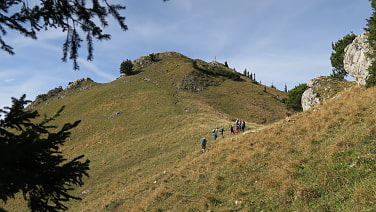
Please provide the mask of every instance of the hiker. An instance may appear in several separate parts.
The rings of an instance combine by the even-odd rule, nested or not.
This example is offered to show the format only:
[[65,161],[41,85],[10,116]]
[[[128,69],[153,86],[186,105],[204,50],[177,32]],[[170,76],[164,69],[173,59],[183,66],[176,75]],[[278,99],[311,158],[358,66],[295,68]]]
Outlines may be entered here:
[[213,130],[212,136],[213,135],[215,141],[217,138],[217,134],[216,130]]
[[201,141],[202,153],[205,153],[206,151],[206,145],[207,141],[206,138],[202,138]]
[[235,134],[234,130],[234,126],[232,124],[230,127],[230,132],[231,134]]
[[246,124],[245,126],[245,121],[242,121],[241,124],[241,129],[243,133],[245,129]]
[[221,134],[222,138],[224,138],[224,128],[221,127],[219,130],[219,131]]
[[240,131],[240,124],[238,125],[236,125],[235,132],[238,131]]

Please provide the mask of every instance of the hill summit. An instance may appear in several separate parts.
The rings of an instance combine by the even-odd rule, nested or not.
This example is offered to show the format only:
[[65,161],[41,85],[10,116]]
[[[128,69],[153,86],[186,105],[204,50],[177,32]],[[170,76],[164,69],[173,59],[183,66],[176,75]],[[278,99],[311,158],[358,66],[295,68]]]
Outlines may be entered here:
[[[253,81],[221,63],[214,61],[210,62],[206,62],[199,59],[192,59],[176,52],[166,52],[147,55],[134,60],[133,74],[129,76],[121,76],[113,82],[101,84],[93,81],[89,78],[85,78],[70,82],[66,89],[59,87],[51,90],[46,94],[42,94],[37,96],[36,100],[32,103],[31,108],[37,108],[36,105],[47,104],[52,101],[61,100],[59,104],[65,104],[66,97],[73,95],[85,95],[84,90],[98,89],[110,96],[117,93],[124,95],[130,95],[125,88],[132,90],[142,87],[146,84],[153,87],[153,89],[168,91],[177,101],[181,101],[180,97],[189,98],[206,105],[223,114],[229,119],[241,119],[260,124],[270,123],[285,117],[291,113],[285,107],[281,100],[286,97],[286,93],[273,88],[262,85],[255,81]],[[125,99],[111,100],[112,101],[127,101],[125,96]],[[108,90],[107,86],[112,88],[115,90]],[[106,97],[102,101],[109,101]],[[142,92],[141,88],[138,92]]]

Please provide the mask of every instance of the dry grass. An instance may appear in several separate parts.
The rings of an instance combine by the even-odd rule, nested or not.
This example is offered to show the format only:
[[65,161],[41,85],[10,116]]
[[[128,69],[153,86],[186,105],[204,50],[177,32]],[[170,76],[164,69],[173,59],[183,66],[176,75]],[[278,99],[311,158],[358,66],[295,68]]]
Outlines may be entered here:
[[[273,89],[263,90],[263,86],[258,86],[246,81],[221,80],[220,84],[198,93],[177,91],[174,83],[191,70],[190,59],[179,56],[173,60],[167,61],[162,60],[138,75],[123,77],[111,83],[94,85],[87,90],[78,90],[62,99],[54,100],[39,106],[41,113],[53,114],[64,103],[67,108],[58,120],[59,124],[81,119],[82,123],[73,132],[71,139],[62,149],[67,158],[83,154],[91,161],[90,178],[85,179],[85,185],[72,193],[84,200],[69,202],[69,211],[247,211],[347,211],[355,205],[357,211],[370,211],[374,203],[376,179],[371,173],[375,173],[376,130],[375,89],[354,88],[346,91],[339,98],[302,113],[291,116],[289,122],[284,120],[287,112],[284,106],[276,97],[283,94]],[[224,126],[227,130],[234,118],[249,120],[248,129],[257,132],[230,136],[226,130],[226,137],[213,141],[209,132],[214,128]],[[208,152],[201,155],[199,140],[204,136],[209,139]],[[19,205],[20,200],[8,202],[7,207],[15,211],[23,211]],[[276,120],[282,120],[270,125],[262,125]]]
[[[136,210],[156,198],[161,198],[159,193],[165,195],[167,188],[159,187],[161,182],[174,176],[174,172],[188,166],[190,161],[194,162],[200,155],[200,147],[199,140],[204,136],[209,139],[209,152],[229,138],[224,139],[220,138],[214,142],[211,137],[211,130],[218,127],[225,127],[228,134],[228,127],[233,123],[232,119],[239,118],[248,121],[249,115],[233,111],[248,111],[248,105],[240,109],[236,107],[232,108],[235,96],[229,97],[230,101],[222,97],[226,104],[232,104],[223,109],[209,102],[216,102],[217,95],[214,90],[209,87],[208,91],[194,93],[185,91],[178,91],[175,85],[183,77],[192,72],[192,59],[177,55],[175,57],[162,60],[145,68],[144,72],[132,76],[122,77],[110,83],[102,84],[94,83],[86,89],[71,90],[58,98],[49,100],[37,106],[38,111],[42,114],[52,114],[65,104],[66,108],[58,119],[56,124],[60,126],[64,123],[82,119],[81,124],[72,131],[72,138],[61,148],[67,158],[71,158],[83,154],[91,160],[89,178],[85,179],[85,185],[72,193],[84,199],[81,201],[72,201],[68,203],[70,211],[110,211],[116,208],[125,207],[130,210]],[[236,88],[238,92],[245,93],[251,89],[260,89],[256,87],[243,86],[245,82],[234,81],[221,77],[217,78],[210,76],[210,80],[214,80],[221,92],[227,93],[226,89],[232,89]],[[283,104],[275,99],[271,101],[263,95],[257,95],[252,97],[259,102],[264,102],[275,108],[279,107],[281,111],[286,111]],[[18,201],[9,201],[6,208],[15,208],[20,211]],[[268,111],[269,121],[284,117],[283,113],[273,116]],[[249,122],[248,129],[259,128],[258,124]],[[154,196],[150,196],[155,190],[159,191]],[[261,121],[253,116],[252,120]],[[275,90],[273,92],[284,94]]]
[[255,210],[320,211],[366,211],[374,209],[375,192],[374,187],[376,179],[373,174],[376,169],[375,151],[376,147],[375,107],[376,93],[375,89],[354,88],[344,93],[340,99],[305,112],[291,117],[291,122],[281,121],[266,128],[258,133],[242,137],[239,141],[222,143],[216,149],[201,157],[187,167],[175,174],[173,178],[161,186],[168,187],[170,195],[163,199],[150,198],[153,202],[144,202],[142,209],[149,211],[157,210],[178,211],[201,211],[205,210],[222,211],[238,210],[243,211]]

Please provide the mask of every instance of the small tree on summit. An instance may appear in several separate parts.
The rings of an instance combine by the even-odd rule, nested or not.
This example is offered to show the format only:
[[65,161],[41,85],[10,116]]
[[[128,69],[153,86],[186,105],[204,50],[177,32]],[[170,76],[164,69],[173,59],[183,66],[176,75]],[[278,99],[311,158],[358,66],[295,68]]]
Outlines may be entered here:
[[120,66],[120,72],[121,74],[130,75],[133,73],[133,64],[131,60],[127,59],[127,60],[122,62]]
[[225,66],[225,67],[229,68],[228,62],[226,60],[224,64]]
[[[68,209],[64,204],[71,199],[80,199],[69,194],[75,185],[81,186],[83,183],[82,178],[88,175],[89,165],[90,161],[80,162],[84,155],[79,156],[69,161],[63,156],[59,150],[59,146],[63,145],[70,135],[70,130],[78,125],[80,121],[72,123],[67,123],[59,130],[55,130],[56,126],[48,124],[58,116],[63,109],[63,107],[53,116],[48,118],[46,117],[37,123],[34,121],[39,115],[37,111],[28,111],[23,106],[30,102],[25,99],[25,94],[19,99],[12,98],[13,105],[0,110],[0,152],[0,199],[4,202],[11,198],[15,198],[16,193],[22,192],[24,198],[27,202],[31,212],[42,211],[56,212]],[[50,129],[54,129],[52,133]],[[4,211],[1,207],[0,211]]]

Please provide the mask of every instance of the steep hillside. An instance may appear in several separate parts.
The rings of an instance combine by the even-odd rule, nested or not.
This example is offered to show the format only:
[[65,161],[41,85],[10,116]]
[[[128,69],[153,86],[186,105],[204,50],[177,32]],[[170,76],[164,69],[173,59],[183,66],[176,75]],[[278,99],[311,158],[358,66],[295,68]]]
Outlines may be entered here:
[[[71,138],[63,148],[64,154],[71,158],[81,154],[91,160],[90,177],[85,179],[85,185],[72,192],[83,200],[68,202],[69,211],[267,211],[375,211],[376,193],[376,88],[351,87],[345,90],[337,98],[285,119],[288,112],[278,99],[285,93],[253,83],[246,79],[222,72],[225,68],[218,64],[191,59],[176,53],[155,54],[155,62],[146,57],[135,62],[138,73],[131,76],[123,76],[111,83],[101,84],[86,79],[70,85],[69,89],[58,89],[31,106],[43,113],[52,114],[65,104],[66,109],[58,120],[58,125],[79,119],[83,122],[74,130]],[[228,128],[235,118],[247,120],[250,133],[231,135],[226,130],[224,138],[212,139],[210,133],[213,128],[222,127]],[[14,201],[10,201],[4,208],[10,211],[27,211],[20,194]],[[208,137],[208,152],[201,155],[199,140],[203,137]]]
[[[271,123],[285,117],[288,112],[279,99],[285,97],[286,93],[261,85],[255,84],[219,63],[209,63],[199,60],[194,60],[177,53],[169,52],[159,54],[152,60],[147,56],[134,61],[136,74],[129,76],[122,76],[112,82],[102,84],[86,79],[72,83],[67,89],[55,89],[47,95],[42,95],[29,107],[37,110],[42,114],[52,114],[65,104],[65,109],[56,124],[60,126],[64,123],[82,120],[81,124],[72,131],[72,136],[63,148],[64,154],[71,158],[83,154],[91,161],[89,175],[84,186],[76,189],[72,194],[82,198],[82,201],[72,201],[67,204],[71,211],[110,211],[118,205],[128,208],[150,198],[150,192],[164,176],[184,167],[187,163],[201,157],[199,139],[205,136],[210,140],[209,150],[230,139],[229,135],[212,143],[211,130],[218,127],[224,127],[227,131],[234,119],[247,120],[247,130],[255,130],[261,128],[260,124]],[[24,211],[26,207],[17,200],[10,201],[4,208],[10,211]]]
[[133,209],[151,211],[376,211],[376,183],[376,88],[366,89],[357,87],[346,91],[338,98],[315,108],[293,116],[289,119],[273,124],[257,133],[246,135],[236,140],[228,140],[218,145],[206,154],[196,158],[163,177],[157,184],[149,186],[149,197],[130,205],[125,202],[117,206],[118,211],[125,211]]
[[[255,83],[245,77],[243,77],[233,70],[217,62],[213,62],[207,63],[201,60],[189,58],[176,52],[168,52],[164,53],[155,54],[155,58],[152,62],[149,56],[142,57],[135,61],[135,70],[142,70],[140,77],[145,80],[158,86],[174,87],[181,91],[190,91],[190,98],[198,100],[214,108],[229,115],[231,119],[240,118],[251,122],[260,123],[270,123],[285,117],[288,112],[280,101],[281,99],[286,97],[286,93],[280,91],[266,86]],[[178,95],[182,93],[187,94],[187,92],[179,92]]]

